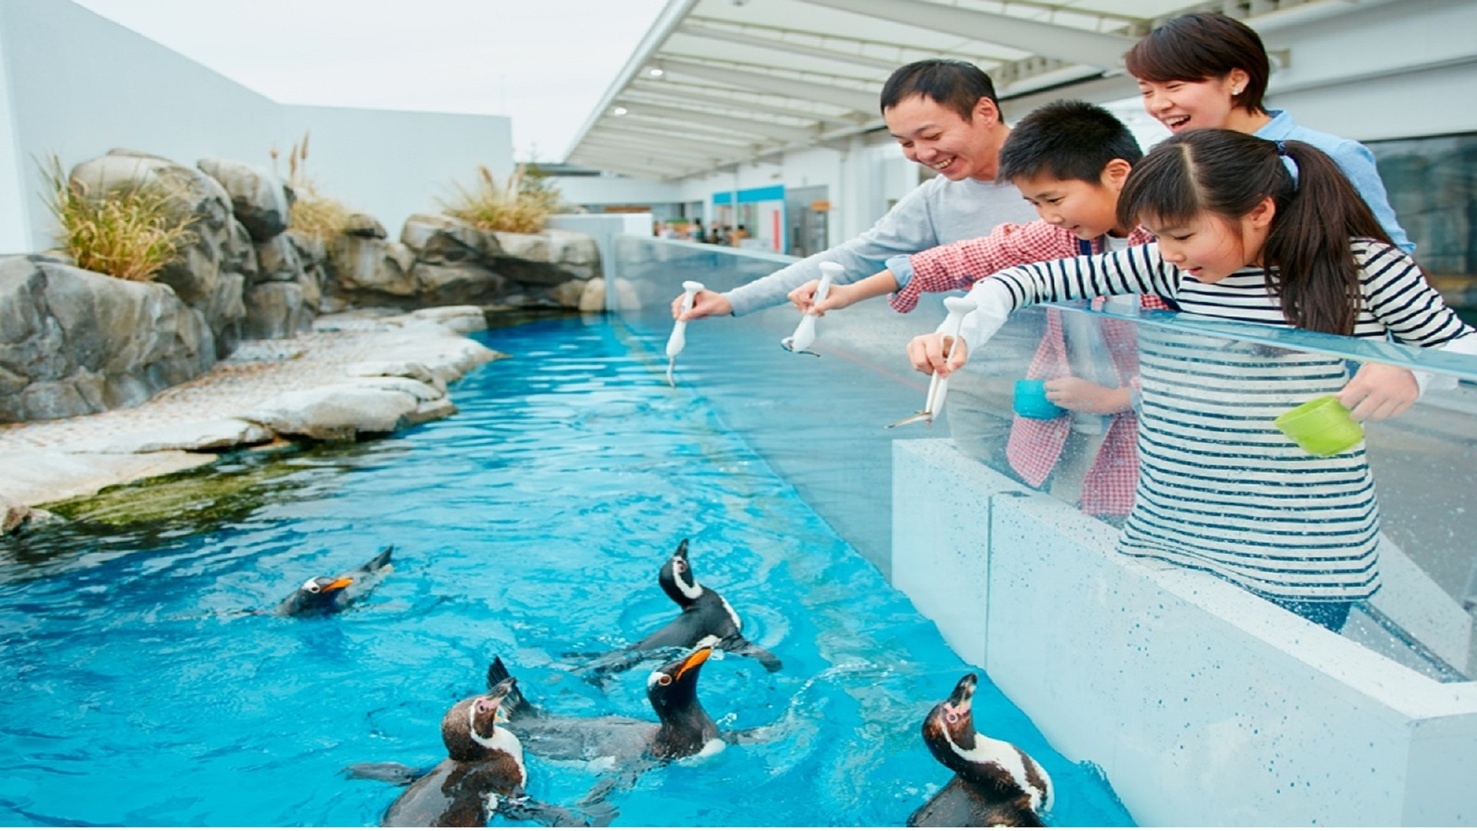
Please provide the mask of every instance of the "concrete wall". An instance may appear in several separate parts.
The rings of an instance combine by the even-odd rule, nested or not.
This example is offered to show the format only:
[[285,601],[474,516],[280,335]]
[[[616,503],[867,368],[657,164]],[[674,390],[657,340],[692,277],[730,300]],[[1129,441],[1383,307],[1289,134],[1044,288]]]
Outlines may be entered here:
[[980,666],[1066,756],[1099,764],[1136,821],[1143,825],[1294,826],[1470,825],[1477,821],[1477,793],[1469,785],[1477,762],[1477,683],[1441,683],[1206,574],[1121,556],[1112,550],[1117,531],[1044,494],[1029,492],[985,466],[962,456],[945,440],[909,440],[893,443],[893,583],[933,620],[963,659]]
[[501,176],[511,171],[511,125],[507,118],[280,105],[137,34],[65,0],[0,3],[0,103],[7,103],[5,128],[0,128],[0,208],[20,204],[20,210],[0,210],[0,252],[34,251],[50,246],[53,225],[42,198],[42,177],[38,165],[55,153],[67,167],[119,147],[153,153],[190,166],[203,157],[225,158],[270,168],[273,147],[282,155],[280,171],[286,173],[286,152],[310,130],[312,134],[306,171],[326,195],[374,215],[395,235],[408,214],[433,209],[454,180],[473,185],[479,163]]

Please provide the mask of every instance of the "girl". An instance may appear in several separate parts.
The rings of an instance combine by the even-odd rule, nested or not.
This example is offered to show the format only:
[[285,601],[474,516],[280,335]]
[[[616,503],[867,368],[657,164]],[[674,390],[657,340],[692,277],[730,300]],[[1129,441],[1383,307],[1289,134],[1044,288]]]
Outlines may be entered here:
[[[969,294],[978,304],[954,343],[937,332],[910,342],[909,357],[919,371],[948,374],[999,329],[1012,309],[1033,303],[1126,293],[1172,297],[1184,312],[1220,319],[1375,339],[1391,335],[1399,342],[1477,354],[1477,335],[1448,309],[1411,259],[1396,248],[1332,160],[1304,142],[1273,143],[1227,129],[1182,131],[1156,146],[1130,173],[1117,207],[1125,223],[1141,222],[1159,242],[1099,256],[1060,260],[1006,270],[976,283]],[[1352,603],[1377,591],[1378,513],[1363,444],[1332,458],[1312,457],[1279,432],[1272,419],[1311,398],[1334,393],[1358,420],[1388,418],[1402,413],[1420,394],[1410,371],[1366,362],[1350,380],[1343,359],[1310,352],[1274,349],[1223,335],[1139,327],[1141,402],[1138,444],[1141,468],[1134,506],[1120,536],[1120,551],[1211,571],[1331,629],[1340,629]]]
[[1409,255],[1415,247],[1398,223],[1370,151],[1358,142],[1301,127],[1284,110],[1264,109],[1263,102],[1271,67],[1264,45],[1256,32],[1241,22],[1219,13],[1184,14],[1151,31],[1125,55],[1126,68],[1138,81],[1146,111],[1174,133],[1201,128],[1225,128],[1271,140],[1307,142],[1328,155],[1338,164],[1394,243]]

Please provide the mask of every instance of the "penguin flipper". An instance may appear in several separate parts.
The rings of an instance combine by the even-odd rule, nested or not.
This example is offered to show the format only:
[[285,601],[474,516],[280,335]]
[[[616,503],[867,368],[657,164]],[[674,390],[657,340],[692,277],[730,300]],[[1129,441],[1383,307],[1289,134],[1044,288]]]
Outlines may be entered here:
[[641,662],[644,656],[633,649],[626,649],[600,654],[590,661],[580,666],[577,670],[586,681],[599,686],[603,686],[606,676],[628,670]]
[[729,653],[746,656],[758,660],[768,672],[773,673],[782,669],[783,665],[780,659],[772,653],[740,636],[733,636],[719,643],[719,648]]
[[517,799],[500,799],[492,812],[514,822],[531,822],[550,827],[578,827],[607,826],[616,816],[614,809],[598,815],[584,813],[530,798],[524,797]]
[[395,546],[391,545],[384,548],[373,558],[360,568],[365,571],[377,571],[389,566],[394,547]]
[[[523,696],[516,682],[502,701],[507,708],[509,722],[520,718],[534,717],[538,715],[537,709]],[[501,682],[510,678],[511,675],[501,660],[500,656],[495,656],[487,671],[487,688],[491,689]]]
[[398,785],[409,785],[431,772],[433,768],[416,769],[399,763],[360,763],[347,766],[341,772],[349,779],[370,779]]

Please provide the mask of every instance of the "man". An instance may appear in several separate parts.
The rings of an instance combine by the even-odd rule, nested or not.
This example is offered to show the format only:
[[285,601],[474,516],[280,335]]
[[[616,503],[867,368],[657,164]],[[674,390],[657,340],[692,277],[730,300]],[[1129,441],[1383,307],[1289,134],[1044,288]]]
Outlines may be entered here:
[[905,196],[869,230],[850,240],[725,293],[701,290],[688,313],[680,316],[681,295],[672,301],[673,316],[688,320],[722,314],[740,315],[788,302],[787,295],[793,289],[819,276],[821,261],[837,262],[847,270],[839,282],[851,282],[884,270],[888,257],[919,252],[943,244],[980,236],[1004,221],[1029,221],[1035,214],[1013,186],[994,184],[999,151],[1009,132],[1001,116],[992,81],[985,73],[966,61],[928,60],[911,63],[895,71],[883,87],[880,111],[906,157],[939,174]]

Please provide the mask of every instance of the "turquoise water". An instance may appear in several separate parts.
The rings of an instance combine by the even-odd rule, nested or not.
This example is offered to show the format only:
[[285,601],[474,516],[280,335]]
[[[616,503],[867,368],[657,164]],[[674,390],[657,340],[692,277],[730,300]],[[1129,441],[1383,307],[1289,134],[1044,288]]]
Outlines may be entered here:
[[[649,716],[642,665],[602,691],[571,672],[564,651],[608,649],[632,641],[672,618],[676,607],[656,587],[656,570],[685,536],[697,578],[722,592],[745,620],[745,634],[783,659],[785,668],[772,676],[751,660],[716,655],[701,672],[700,699],[722,727],[780,724],[778,739],[658,768],[612,798],[619,825],[898,825],[950,778],[921,743],[920,720],[969,670],[925,619],[704,406],[699,390],[667,387],[649,345],[631,343],[605,324],[562,319],[488,331],[483,342],[515,357],[479,368],[453,388],[460,414],[380,441],[290,455],[244,454],[172,489],[190,494],[187,509],[163,499],[171,488],[125,489],[71,523],[0,542],[0,700],[0,825],[374,825],[400,791],[391,785],[341,776],[350,763],[387,761],[429,766],[443,757],[438,721],[455,700],[479,691],[491,656],[502,655],[530,698],[561,714]],[[1023,714],[983,679],[975,703],[978,729],[1022,746],[1045,766],[1058,788],[1053,825],[1126,825],[1132,822],[1094,766],[1057,755]],[[310,621],[242,613],[271,607],[307,577],[356,566],[387,544],[395,544],[395,571],[368,597],[343,615]],[[530,758],[530,793],[544,801],[571,803],[607,772],[597,766]],[[122,508],[146,519],[118,525]]]

